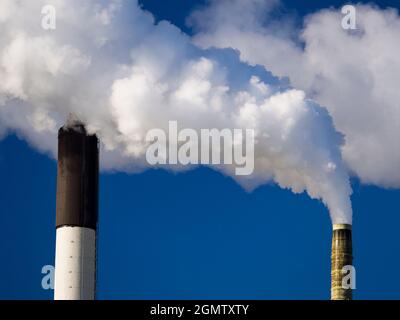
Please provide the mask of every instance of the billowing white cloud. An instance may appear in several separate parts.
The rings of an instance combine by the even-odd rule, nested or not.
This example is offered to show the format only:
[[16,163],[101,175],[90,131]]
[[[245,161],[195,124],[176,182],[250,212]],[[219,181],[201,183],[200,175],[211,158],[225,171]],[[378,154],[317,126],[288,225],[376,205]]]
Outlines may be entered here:
[[[232,128],[254,129],[256,141],[255,170],[252,175],[238,178],[231,165],[212,166],[217,170],[231,176],[249,190],[272,181],[297,193],[305,191],[313,198],[320,199],[328,206],[334,223],[351,223],[350,183],[339,152],[344,138],[336,131],[326,110],[307,98],[304,91],[289,88],[268,74],[240,62],[236,54],[230,50],[203,50],[193,45],[190,37],[184,34],[176,27],[165,21],[155,24],[153,17],[139,8],[136,2],[111,1],[107,3],[96,0],[79,1],[75,0],[36,0],[26,1],[0,0],[0,128],[16,133],[44,152],[55,154],[57,131],[71,112],[86,123],[89,131],[98,134],[102,142],[102,169],[138,171],[149,167],[144,158],[149,144],[145,138],[148,131],[154,128],[167,129],[169,120],[177,121],[180,127],[198,130],[205,128]],[[57,29],[53,31],[42,30],[39,19],[42,5],[55,5],[57,13]],[[170,166],[169,170],[186,170],[184,166]]]
[[[241,59],[251,64],[261,64],[278,76],[288,76],[293,86],[305,91],[307,95],[326,108],[332,117],[336,129],[345,135],[345,143],[342,148],[342,155],[350,171],[364,182],[386,187],[400,187],[400,144],[398,140],[400,136],[400,92],[397,87],[400,80],[400,17],[395,9],[381,9],[368,5],[356,5],[357,30],[343,30],[342,25],[342,15],[340,9],[328,9],[317,12],[305,18],[302,31],[289,27],[287,19],[275,20],[271,12],[278,3],[274,1],[263,1],[265,7],[259,7],[260,0],[220,0],[214,1],[206,8],[196,12],[190,20],[198,32],[195,41],[201,47],[235,48],[240,51]],[[240,20],[244,15],[247,23]],[[236,19],[241,21],[238,25]]]

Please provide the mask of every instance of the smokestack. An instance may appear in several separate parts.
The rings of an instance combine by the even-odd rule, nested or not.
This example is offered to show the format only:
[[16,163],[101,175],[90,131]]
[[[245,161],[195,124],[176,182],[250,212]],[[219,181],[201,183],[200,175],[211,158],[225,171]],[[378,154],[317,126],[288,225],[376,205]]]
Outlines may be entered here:
[[352,226],[348,224],[334,224],[333,227],[332,248],[331,259],[331,300],[352,300],[352,289],[347,289],[343,288],[342,281],[344,275],[342,272],[343,267],[348,265],[352,265]]
[[57,189],[56,238],[55,285],[54,300],[94,300],[96,285],[96,233],[98,218],[98,183],[99,161],[98,140],[95,135],[88,135],[83,124],[76,122],[70,122],[59,130],[58,141],[58,166]]

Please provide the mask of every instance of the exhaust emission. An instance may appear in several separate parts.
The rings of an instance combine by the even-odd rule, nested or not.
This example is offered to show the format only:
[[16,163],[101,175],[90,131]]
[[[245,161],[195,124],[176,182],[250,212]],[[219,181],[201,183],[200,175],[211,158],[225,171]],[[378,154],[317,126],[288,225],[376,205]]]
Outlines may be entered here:
[[352,255],[352,226],[349,224],[334,224],[333,227],[332,248],[331,259],[331,300],[352,300],[352,289],[347,289],[343,287],[342,279],[344,275],[342,271],[344,266],[352,265],[353,256]]
[[96,233],[98,218],[98,189],[99,157],[98,140],[95,135],[88,135],[83,124],[76,122],[69,123],[59,130],[58,141],[57,209],[56,216],[56,250],[55,273],[55,287],[54,300],[94,300],[96,285]]

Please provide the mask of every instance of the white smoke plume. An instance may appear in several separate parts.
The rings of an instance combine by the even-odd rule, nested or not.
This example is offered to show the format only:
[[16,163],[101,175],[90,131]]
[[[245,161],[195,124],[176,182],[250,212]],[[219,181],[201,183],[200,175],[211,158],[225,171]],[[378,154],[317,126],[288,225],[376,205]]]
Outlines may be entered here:
[[345,135],[345,143],[342,148],[342,157],[352,174],[359,177],[362,182],[390,188],[400,188],[400,144],[398,140],[400,136],[400,91],[398,87],[400,80],[400,17],[396,9],[382,9],[369,5],[356,5],[356,30],[343,30],[342,25],[343,16],[339,8],[325,9],[310,15],[304,19],[302,29],[289,25],[290,17],[275,19],[272,12],[282,4],[275,0],[216,0],[210,2],[208,7],[194,13],[189,21],[198,30],[195,43],[202,47],[233,48],[239,50],[241,59],[247,63],[263,65],[275,75],[289,77],[292,85],[305,91],[308,96],[327,109],[333,120],[336,129]]
[[[298,193],[306,191],[310,197],[322,200],[329,209],[334,223],[351,223],[350,182],[339,152],[344,138],[336,131],[326,110],[307,98],[303,91],[290,88],[268,73],[240,62],[236,53],[230,50],[203,50],[192,44],[192,39],[170,23],[163,21],[156,24],[152,15],[142,10],[135,1],[63,0],[32,0],[28,1],[0,0],[0,132],[16,133],[41,151],[55,155],[57,130],[64,124],[69,114],[73,114],[86,124],[89,131],[98,135],[102,143],[102,165],[105,170],[141,171],[149,167],[145,160],[148,143],[145,139],[147,131],[154,128],[167,129],[169,120],[177,121],[180,127],[198,129],[205,128],[232,128],[254,129],[256,137],[255,172],[250,176],[238,179],[231,166],[219,166],[214,168],[236,179],[249,190],[270,182]],[[57,27],[55,31],[45,31],[40,24],[41,10],[44,5],[54,5],[57,13]],[[185,170],[185,167],[171,166],[169,170]]]

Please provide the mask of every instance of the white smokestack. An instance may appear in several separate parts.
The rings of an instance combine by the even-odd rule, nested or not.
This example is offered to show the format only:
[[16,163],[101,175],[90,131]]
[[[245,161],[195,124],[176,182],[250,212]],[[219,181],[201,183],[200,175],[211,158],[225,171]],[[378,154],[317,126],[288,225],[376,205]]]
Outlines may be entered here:
[[57,203],[56,228],[55,288],[54,295],[55,300],[95,300],[96,278],[96,235],[98,216],[98,167],[99,163],[98,142],[97,136],[88,136],[83,125],[76,121],[69,121],[68,125],[59,130],[58,149]]
[[96,230],[80,227],[75,227],[65,226],[57,229],[56,242],[55,280],[54,300],[95,300],[96,278]]

